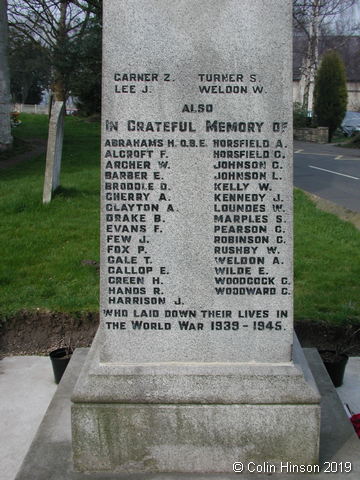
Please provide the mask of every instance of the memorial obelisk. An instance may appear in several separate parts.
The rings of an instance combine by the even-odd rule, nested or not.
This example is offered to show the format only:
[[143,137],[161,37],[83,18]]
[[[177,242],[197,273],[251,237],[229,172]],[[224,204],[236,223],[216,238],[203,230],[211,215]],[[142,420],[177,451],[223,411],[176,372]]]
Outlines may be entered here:
[[72,421],[75,470],[86,472],[230,472],[235,461],[309,464],[317,462],[319,435],[319,396],[300,348],[294,346],[293,332],[292,223],[292,43],[291,0],[178,0],[108,0],[104,2],[101,233],[101,325],[73,395]]

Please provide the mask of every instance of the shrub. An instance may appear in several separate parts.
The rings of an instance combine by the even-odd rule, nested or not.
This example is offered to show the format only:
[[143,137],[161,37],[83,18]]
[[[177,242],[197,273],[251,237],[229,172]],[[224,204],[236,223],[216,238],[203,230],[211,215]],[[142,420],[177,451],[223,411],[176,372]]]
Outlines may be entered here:
[[329,143],[335,131],[341,124],[346,112],[347,98],[346,77],[344,64],[339,55],[336,51],[328,51],[324,55],[318,70],[315,82],[314,99],[314,111],[318,125],[328,127],[329,131]]

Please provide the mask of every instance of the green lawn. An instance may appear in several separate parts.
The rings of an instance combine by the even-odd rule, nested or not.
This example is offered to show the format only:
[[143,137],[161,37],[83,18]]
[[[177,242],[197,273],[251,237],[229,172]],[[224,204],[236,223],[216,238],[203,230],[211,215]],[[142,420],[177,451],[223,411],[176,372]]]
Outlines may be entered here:
[[[83,260],[99,260],[99,182],[100,140],[98,123],[87,123],[74,117],[67,117],[66,122],[61,179],[62,187],[49,206],[42,205],[42,193],[45,164],[44,155],[10,169],[0,171],[1,180],[0,199],[0,239],[2,258],[0,269],[0,318],[5,318],[21,310],[44,309],[63,312],[98,311],[98,274],[94,266],[81,264]],[[295,191],[295,319],[325,320],[336,323],[360,322],[360,232],[350,224],[342,221],[333,215],[321,211],[300,191]],[[43,115],[22,115],[22,125],[14,130],[14,135],[19,139],[47,137],[47,117]]]
[[360,322],[360,232],[351,224],[338,219],[335,215],[321,211],[299,190],[295,190],[295,225],[294,229],[295,247],[294,261],[295,281],[295,319],[327,320],[335,323]]
[[[94,267],[81,265],[82,260],[99,260],[99,174],[100,148],[99,125],[86,123],[74,117],[68,117],[66,121],[61,178],[62,188],[49,205],[42,205],[42,194],[45,166],[45,155],[10,169],[0,170],[1,181],[0,202],[0,241],[2,253],[2,260],[0,268],[0,315],[5,316],[23,309],[45,309],[70,312],[75,311],[96,311],[98,307],[98,278]],[[22,125],[13,130],[17,138],[47,137],[47,117],[43,115],[22,115]]]

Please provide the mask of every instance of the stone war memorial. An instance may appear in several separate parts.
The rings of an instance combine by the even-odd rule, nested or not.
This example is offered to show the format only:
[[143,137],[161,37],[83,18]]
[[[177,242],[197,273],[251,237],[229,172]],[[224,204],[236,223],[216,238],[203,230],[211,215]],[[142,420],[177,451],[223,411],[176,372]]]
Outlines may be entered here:
[[291,76],[292,16],[290,0],[178,0],[107,0],[104,4],[102,152],[101,291],[101,324],[72,396],[72,446],[75,471],[88,473],[191,472],[232,472],[234,462],[316,464],[318,460],[320,420],[319,395],[299,344],[294,341],[293,323],[292,198],[292,105]]

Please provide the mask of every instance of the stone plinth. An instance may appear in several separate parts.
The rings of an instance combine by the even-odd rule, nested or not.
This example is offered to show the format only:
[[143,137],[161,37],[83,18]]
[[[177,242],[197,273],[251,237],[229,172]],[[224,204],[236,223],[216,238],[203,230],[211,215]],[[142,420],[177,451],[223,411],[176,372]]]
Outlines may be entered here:
[[98,333],[73,395],[72,420],[73,452],[74,467],[77,471],[84,472],[231,472],[234,461],[261,463],[265,461],[278,466],[284,459],[295,464],[316,464],[318,459],[320,419],[319,395],[299,345],[296,345],[296,363],[280,364],[203,364],[101,365],[98,357],[102,341]]

